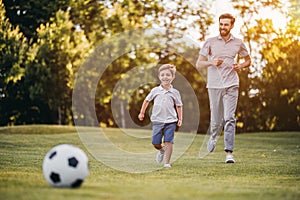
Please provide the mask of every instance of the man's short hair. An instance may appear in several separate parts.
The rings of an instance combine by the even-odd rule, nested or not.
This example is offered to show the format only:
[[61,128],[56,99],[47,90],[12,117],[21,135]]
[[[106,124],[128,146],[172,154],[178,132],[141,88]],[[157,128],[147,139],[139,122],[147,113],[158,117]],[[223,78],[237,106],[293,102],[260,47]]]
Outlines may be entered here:
[[231,20],[231,24],[234,25],[235,21],[235,17],[232,15],[228,13],[223,13],[225,14],[220,15],[219,20],[220,23],[220,19],[230,19]]

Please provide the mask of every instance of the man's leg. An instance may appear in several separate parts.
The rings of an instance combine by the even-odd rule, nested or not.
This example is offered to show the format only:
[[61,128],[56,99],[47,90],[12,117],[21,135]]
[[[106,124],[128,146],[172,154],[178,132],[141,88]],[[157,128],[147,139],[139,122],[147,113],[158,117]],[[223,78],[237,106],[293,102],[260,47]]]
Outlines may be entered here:
[[210,133],[213,138],[215,138],[220,135],[223,128],[223,107],[222,94],[223,90],[221,89],[208,89],[209,98],[210,106]]
[[222,92],[225,90],[219,89],[208,89],[209,98],[210,102],[210,126],[209,128],[210,138],[207,144],[207,148],[208,152],[213,152],[215,148],[217,141],[217,137],[221,134],[223,127],[223,111]]
[[225,122],[224,129],[224,137],[225,151],[231,153],[233,152],[234,146],[234,140],[236,129],[236,122],[235,115],[238,99],[238,88],[236,85],[235,87],[231,87],[227,89],[225,94],[223,98],[224,110],[224,118]]

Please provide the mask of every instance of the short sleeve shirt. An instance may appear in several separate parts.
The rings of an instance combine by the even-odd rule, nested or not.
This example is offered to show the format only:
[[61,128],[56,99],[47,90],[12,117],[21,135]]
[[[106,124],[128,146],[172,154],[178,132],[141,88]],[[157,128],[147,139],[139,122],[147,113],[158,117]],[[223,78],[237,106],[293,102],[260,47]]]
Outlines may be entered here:
[[235,38],[232,34],[228,41],[224,41],[220,35],[219,36],[213,37],[206,40],[201,50],[200,49],[200,54],[208,58],[208,60],[222,59],[223,63],[218,67],[214,66],[209,66],[207,70],[208,70],[207,75],[207,88],[227,88],[233,86],[239,86],[239,78],[237,72],[234,70],[233,65],[235,61],[235,58],[239,55],[243,57],[249,55],[248,51],[244,43],[241,39]]
[[175,106],[181,106],[183,105],[179,91],[172,87],[168,90],[165,90],[162,86],[158,86],[153,88],[147,96],[145,100],[150,101],[154,100],[154,102],[151,115],[151,121],[154,122],[170,123],[178,121],[177,113],[176,110]]

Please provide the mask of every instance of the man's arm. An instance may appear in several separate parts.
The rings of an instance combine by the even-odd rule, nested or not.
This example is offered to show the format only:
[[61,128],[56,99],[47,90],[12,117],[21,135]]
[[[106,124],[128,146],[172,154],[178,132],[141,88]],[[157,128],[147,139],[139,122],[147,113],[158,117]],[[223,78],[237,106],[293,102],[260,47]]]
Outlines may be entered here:
[[246,68],[250,66],[252,62],[251,59],[251,58],[249,55],[244,57],[244,62],[239,64],[235,64],[234,67],[235,70],[238,71],[242,69],[242,68]]
[[223,60],[219,59],[208,61],[207,57],[203,56],[204,55],[199,55],[199,56],[196,63],[196,67],[198,70],[204,68],[206,68],[213,65],[216,66],[218,66],[222,64]]

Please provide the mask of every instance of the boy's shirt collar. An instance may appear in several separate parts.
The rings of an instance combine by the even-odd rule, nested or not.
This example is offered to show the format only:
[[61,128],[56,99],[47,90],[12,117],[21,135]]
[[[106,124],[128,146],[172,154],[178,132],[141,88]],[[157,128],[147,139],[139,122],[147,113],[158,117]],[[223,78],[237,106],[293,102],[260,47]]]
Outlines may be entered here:
[[173,85],[171,83],[169,90],[164,89],[161,84],[160,86],[159,84],[159,88],[162,92],[164,90],[168,91],[172,91],[173,89]]

